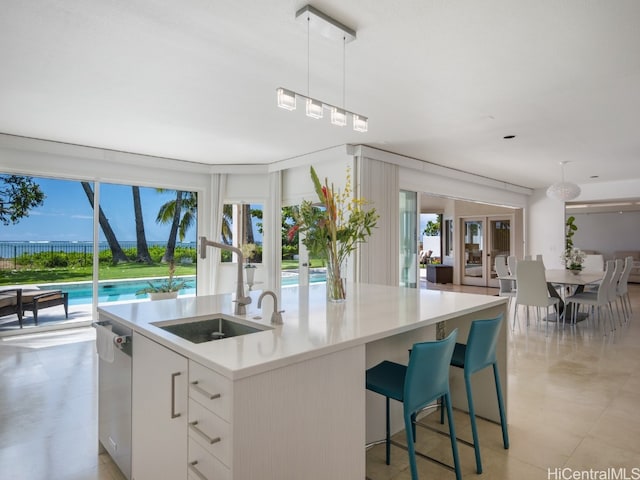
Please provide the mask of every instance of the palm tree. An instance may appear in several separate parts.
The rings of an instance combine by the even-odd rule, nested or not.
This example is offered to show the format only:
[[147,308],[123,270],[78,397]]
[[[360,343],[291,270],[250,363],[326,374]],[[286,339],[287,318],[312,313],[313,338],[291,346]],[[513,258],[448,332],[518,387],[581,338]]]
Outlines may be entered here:
[[[187,192],[177,191],[176,198],[162,205],[156,218],[156,222],[164,224],[171,222],[171,228],[166,250],[161,261],[167,262],[173,259],[177,237],[182,243],[190,227],[194,225],[197,217],[197,194],[194,192]],[[166,190],[158,189],[159,193]]]
[[243,243],[255,244],[254,236],[252,218],[252,211],[249,204],[243,204],[241,209],[242,213],[244,238],[242,242]]
[[[119,244],[115,235],[101,207],[99,207],[99,222],[109,246],[112,254],[112,263],[116,264],[120,262],[128,262],[129,260]],[[95,211],[94,200],[94,195],[91,187],[88,182],[81,182],[83,188],[91,206]]]
[[177,237],[179,229],[182,206],[183,191],[177,191],[175,200],[173,200],[162,205],[156,218],[156,222],[165,224],[171,221],[171,227],[167,244],[165,251],[161,260],[164,263],[169,263],[174,261],[174,256]]
[[141,263],[152,264],[153,262],[149,252],[145,233],[140,196],[140,190],[138,186],[132,186],[133,201],[136,227],[137,254],[136,261]]
[[228,245],[232,245],[232,229],[233,207],[231,204],[224,204],[223,207],[222,223],[221,234],[222,238],[222,242]]

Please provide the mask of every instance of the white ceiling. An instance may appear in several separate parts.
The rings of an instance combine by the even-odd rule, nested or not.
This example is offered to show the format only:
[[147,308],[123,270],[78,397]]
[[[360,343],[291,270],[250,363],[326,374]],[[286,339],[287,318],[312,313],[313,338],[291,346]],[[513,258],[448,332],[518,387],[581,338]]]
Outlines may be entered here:
[[[0,27],[0,132],[205,163],[267,163],[346,143],[361,143],[534,189],[554,183],[560,175],[559,161],[571,161],[566,167],[567,178],[580,184],[640,177],[640,2],[636,0],[595,1],[575,0],[322,0],[311,4],[357,31],[357,39],[346,47],[346,108],[370,117],[369,132],[364,134],[305,117],[300,108],[292,113],[275,107],[275,89],[281,86],[305,93],[307,88],[307,31],[295,18],[295,12],[307,3],[303,0],[50,0],[3,2]],[[342,45],[312,34],[310,38],[310,95],[330,103],[342,103]]]

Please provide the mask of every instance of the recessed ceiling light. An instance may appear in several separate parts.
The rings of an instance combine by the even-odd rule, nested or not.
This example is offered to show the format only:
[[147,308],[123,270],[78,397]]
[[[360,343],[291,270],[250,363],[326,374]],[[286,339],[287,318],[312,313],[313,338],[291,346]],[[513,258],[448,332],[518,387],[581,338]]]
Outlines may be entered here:
[[506,139],[512,139],[516,137],[516,135],[507,135],[502,138]]

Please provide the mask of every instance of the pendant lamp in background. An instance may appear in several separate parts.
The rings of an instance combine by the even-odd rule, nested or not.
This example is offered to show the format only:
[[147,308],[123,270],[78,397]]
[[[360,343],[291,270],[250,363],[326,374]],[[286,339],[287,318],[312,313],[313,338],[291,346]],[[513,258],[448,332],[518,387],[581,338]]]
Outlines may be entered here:
[[580,187],[574,183],[565,181],[564,170],[564,165],[569,162],[565,161],[560,162],[561,168],[561,181],[550,186],[547,190],[547,196],[551,198],[565,202],[574,199],[580,195],[581,191]]

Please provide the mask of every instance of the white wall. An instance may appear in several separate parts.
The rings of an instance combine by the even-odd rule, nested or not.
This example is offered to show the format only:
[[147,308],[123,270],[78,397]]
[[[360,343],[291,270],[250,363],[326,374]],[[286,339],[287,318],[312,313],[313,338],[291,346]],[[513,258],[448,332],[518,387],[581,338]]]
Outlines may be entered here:
[[564,203],[546,196],[546,189],[537,189],[529,199],[529,206],[525,213],[525,255],[533,255],[542,254],[546,268],[564,268],[561,258],[564,247],[564,226],[565,222]]
[[613,259],[616,251],[635,250],[640,251],[640,212],[625,212],[621,214],[613,213],[573,214],[576,220],[575,224],[578,228],[573,238],[574,246],[584,250],[594,250],[604,255],[605,259]]

